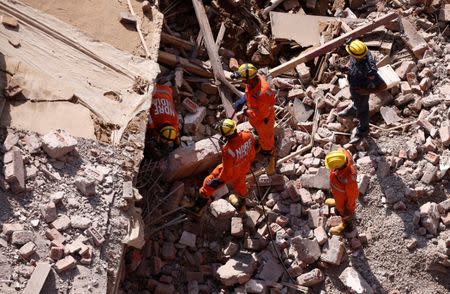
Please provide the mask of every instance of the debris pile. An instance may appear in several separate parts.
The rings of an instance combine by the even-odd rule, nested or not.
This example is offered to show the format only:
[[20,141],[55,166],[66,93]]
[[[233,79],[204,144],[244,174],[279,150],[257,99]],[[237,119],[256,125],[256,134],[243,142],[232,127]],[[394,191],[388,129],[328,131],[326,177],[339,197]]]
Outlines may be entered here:
[[[247,178],[252,191],[245,214],[239,214],[221,197],[229,194],[227,189],[218,194],[201,220],[185,220],[182,226],[169,221],[186,215],[179,210],[157,208],[153,215],[167,217],[167,227],[159,216],[158,225],[131,268],[122,288],[125,292],[162,293],[278,293],[324,289],[330,293],[341,293],[347,289],[359,293],[379,293],[391,290],[422,292],[426,288],[438,292],[443,291],[449,282],[433,283],[434,270],[408,272],[402,269],[414,267],[414,257],[430,265],[440,253],[434,252],[434,245],[448,238],[448,197],[449,92],[446,85],[449,62],[446,57],[449,49],[446,42],[445,22],[435,22],[431,15],[440,7],[417,5],[401,10],[397,1],[386,4],[365,1],[360,5],[338,1],[331,7],[321,7],[325,2],[273,1],[267,8],[244,1],[212,1],[206,8],[207,25],[217,36],[215,43],[222,68],[217,71],[207,30],[194,0],[194,9],[188,1],[170,5],[162,0],[159,6],[166,15],[166,24],[162,35],[159,61],[163,66],[163,74],[178,90],[178,108],[185,122],[183,141],[185,145],[158,163],[163,167],[162,182],[182,181],[183,187],[176,197],[162,191],[155,197],[169,199],[167,205],[177,207],[184,195],[194,195],[202,180],[202,176],[220,160],[220,149],[213,138],[217,122],[229,115],[224,101],[236,94],[233,88],[244,90],[239,83],[226,84],[219,75],[227,76],[245,61],[270,68],[259,70],[268,76],[277,92],[278,174],[270,177],[258,171],[263,164],[256,159],[253,169],[255,173]],[[370,95],[371,137],[353,146],[346,143],[356,122],[338,117],[337,113],[352,102],[345,70],[349,55],[342,49],[346,35],[366,41],[389,90]],[[328,229],[341,221],[335,209],[324,205],[325,198],[330,197],[328,175],[323,165],[324,154],[342,145],[353,153],[358,170],[358,182],[361,195],[357,211],[357,228],[341,237],[327,235]],[[302,22],[318,26],[310,31],[289,28]],[[449,258],[440,256],[441,271],[448,271]],[[371,263],[371,259],[385,259],[385,264]],[[417,285],[418,278],[428,286]],[[272,36],[267,21],[270,16]],[[400,279],[392,277],[400,271]],[[383,238],[387,229],[388,239]]]
[[98,293],[106,293],[108,279],[115,280],[120,261],[122,248],[121,240],[127,235],[128,217],[119,207],[122,189],[121,183],[126,174],[122,166],[125,158],[122,150],[83,139],[76,139],[63,130],[54,131],[42,136],[30,132],[8,129],[2,146],[3,172],[1,179],[2,195],[2,232],[0,240],[2,249],[2,279],[1,292],[22,291],[29,293],[52,291],[52,285],[44,284],[52,268],[56,271],[55,288],[71,293],[93,292]]

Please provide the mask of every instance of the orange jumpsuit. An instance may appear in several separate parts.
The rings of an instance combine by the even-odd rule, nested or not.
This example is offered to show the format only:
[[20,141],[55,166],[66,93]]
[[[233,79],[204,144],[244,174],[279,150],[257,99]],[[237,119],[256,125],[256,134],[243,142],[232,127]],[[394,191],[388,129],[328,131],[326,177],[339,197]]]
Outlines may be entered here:
[[347,165],[344,169],[340,170],[330,170],[330,182],[331,192],[335,200],[336,207],[341,216],[345,217],[354,214],[356,206],[356,201],[359,195],[359,191],[357,181],[357,172],[355,167],[353,161],[351,154],[346,150],[342,149],[345,153],[347,158]]
[[150,110],[150,114],[148,120],[147,128],[152,131],[153,135],[157,135],[160,128],[166,125],[169,125],[175,128],[178,133],[179,130],[178,115],[173,101],[172,90],[170,86],[156,84],[152,99],[152,105]]
[[[254,88],[250,89],[249,85],[246,85],[245,95],[246,93],[247,116],[250,123],[255,129],[259,137],[259,141],[262,150],[271,151],[274,146],[274,135],[275,113],[274,109],[275,101],[275,94],[265,79],[260,75],[258,75],[259,83]],[[268,119],[267,125],[263,120]]]
[[[250,131],[246,130],[239,133],[225,144],[222,150],[222,163],[217,166],[210,175],[205,178],[203,185],[200,189],[200,193],[205,197],[211,197],[215,191],[225,184],[229,184],[233,187],[234,191],[241,196],[247,196],[246,176],[249,171],[255,156],[254,138]],[[213,188],[207,185],[215,177],[225,183],[215,188]]]

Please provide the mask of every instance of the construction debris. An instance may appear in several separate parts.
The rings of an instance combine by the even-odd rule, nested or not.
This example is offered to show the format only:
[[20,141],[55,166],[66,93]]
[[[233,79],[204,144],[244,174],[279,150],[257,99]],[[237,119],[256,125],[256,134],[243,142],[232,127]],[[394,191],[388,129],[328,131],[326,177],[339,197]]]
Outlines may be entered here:
[[[444,293],[448,290],[450,205],[448,193],[450,159],[447,148],[450,143],[448,62],[446,5],[411,3],[406,7],[401,2],[345,1],[280,1],[145,1],[142,5],[130,0],[119,9],[130,9],[140,54],[152,58],[145,47],[152,30],[145,23],[159,8],[164,14],[164,27],[157,57],[161,71],[158,82],[172,84],[181,128],[181,146],[156,162],[148,156],[141,162],[149,101],[124,99],[126,76],[134,78],[140,66],[114,62],[114,70],[101,58],[103,66],[116,73],[109,83],[120,82],[120,91],[101,91],[115,109],[105,108],[99,113],[91,106],[83,117],[102,116],[110,143],[129,138],[133,143],[114,147],[80,139],[70,131],[53,131],[48,139],[33,133],[8,129],[8,136],[2,134],[4,163],[0,185],[14,209],[6,214],[1,241],[9,268],[0,289],[40,291],[50,270],[55,274],[58,289],[71,293],[105,292],[112,293],[288,293],[292,292],[363,293],[403,292],[408,293]],[[244,86],[238,81],[231,81],[230,76],[242,63],[252,61],[266,77],[276,93],[277,173],[272,176],[265,175],[266,157],[258,153],[247,180],[246,212],[239,212],[225,199],[234,191],[225,185],[219,188],[201,218],[191,216],[184,208],[188,199],[195,198],[206,174],[220,161],[223,143],[217,133],[216,124],[226,117],[246,118],[242,113],[234,113],[232,102],[243,96]],[[368,137],[355,144],[348,144],[355,122],[337,114],[351,104],[355,89],[350,89],[346,76],[348,56],[344,46],[348,38],[358,38],[367,42],[387,90],[369,95],[370,132]],[[325,154],[343,146],[351,152],[357,168],[360,197],[356,209],[355,229],[338,236],[328,236],[329,229],[342,221],[335,208],[325,205],[325,199],[331,197],[328,170],[324,168]],[[30,86],[29,78],[9,61],[7,65],[6,110],[10,109],[13,119],[28,117],[22,105],[14,102],[22,95],[43,114],[42,103],[52,103],[53,109],[69,109],[73,115],[75,107],[56,107],[61,103],[77,105],[74,98],[82,94],[83,105],[90,105],[85,98],[99,89],[81,93],[75,83],[63,90],[52,83],[49,98]],[[144,82],[139,78],[134,88],[149,100],[158,69],[154,69]],[[6,42],[8,55],[28,47],[28,40],[20,39],[21,47],[15,48],[8,42],[16,32],[9,25]],[[28,29],[30,21],[21,16],[16,30]],[[31,276],[35,261],[49,261],[48,266],[39,263]],[[134,105],[135,112],[127,112],[120,107]],[[238,130],[252,128],[246,122],[239,124]],[[134,12],[131,5],[146,9]],[[434,17],[439,8],[440,22]],[[117,284],[118,272],[124,273]]]

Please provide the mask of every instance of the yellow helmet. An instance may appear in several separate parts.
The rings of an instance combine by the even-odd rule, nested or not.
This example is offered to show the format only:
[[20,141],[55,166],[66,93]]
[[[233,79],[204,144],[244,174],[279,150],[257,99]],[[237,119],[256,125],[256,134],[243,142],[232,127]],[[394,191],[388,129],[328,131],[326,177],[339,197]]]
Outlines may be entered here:
[[254,78],[257,74],[257,69],[253,64],[247,63],[243,63],[238,69],[238,79],[247,81]]
[[342,167],[346,164],[347,160],[347,158],[343,150],[336,150],[328,153],[325,158],[325,165],[327,169],[332,169],[330,170],[338,169]]
[[226,137],[232,135],[236,130],[236,123],[234,120],[230,119],[227,119],[223,120],[219,128],[221,135]]
[[366,56],[368,52],[368,48],[366,44],[363,42],[357,39],[354,39],[356,40],[352,40],[348,45],[347,43],[346,48],[345,46],[347,52],[352,56],[357,59],[361,59]]
[[176,129],[172,126],[168,125],[161,128],[159,132],[161,138],[165,141],[172,142],[170,141],[175,141],[178,135]]

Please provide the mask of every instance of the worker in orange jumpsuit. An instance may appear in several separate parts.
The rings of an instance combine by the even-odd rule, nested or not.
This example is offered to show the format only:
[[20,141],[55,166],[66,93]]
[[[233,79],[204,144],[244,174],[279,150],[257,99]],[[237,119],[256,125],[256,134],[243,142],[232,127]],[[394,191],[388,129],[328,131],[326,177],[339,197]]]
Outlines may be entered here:
[[222,149],[222,163],[217,166],[210,175],[205,178],[202,186],[199,191],[199,195],[192,206],[189,209],[198,215],[202,214],[211,197],[217,189],[226,184],[232,185],[235,194],[230,194],[229,202],[240,212],[245,210],[245,197],[247,196],[246,175],[250,171],[251,165],[255,157],[255,139],[252,133],[248,130],[237,133],[236,126],[236,122],[230,119],[225,119],[220,126],[220,133],[225,138],[226,142]]
[[259,143],[262,153],[269,156],[269,161],[267,169],[267,175],[274,175],[276,166],[275,145],[274,129],[275,121],[275,94],[263,76],[258,74],[256,67],[249,63],[245,63],[240,66],[237,72],[233,73],[232,77],[241,80],[246,84],[245,95],[233,104],[236,111],[239,111],[246,105],[244,112],[259,137]]
[[359,195],[359,191],[357,181],[357,171],[350,153],[346,150],[341,148],[341,149],[329,152],[325,158],[325,165],[330,171],[330,187],[333,198],[326,199],[325,204],[329,206],[335,206],[342,219],[340,224],[331,228],[330,233],[334,235],[339,235],[346,229],[352,230],[356,205],[356,201]]
[[152,98],[152,104],[150,110],[150,114],[148,118],[146,142],[146,153],[150,153],[154,157],[161,157],[180,145],[178,114],[174,104],[171,87],[166,85],[156,84],[155,87]]

